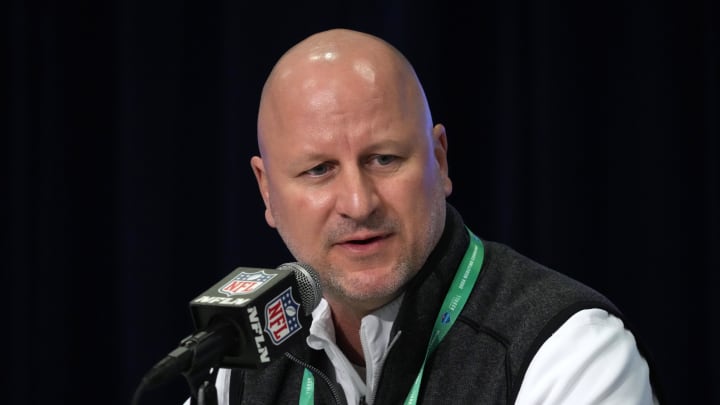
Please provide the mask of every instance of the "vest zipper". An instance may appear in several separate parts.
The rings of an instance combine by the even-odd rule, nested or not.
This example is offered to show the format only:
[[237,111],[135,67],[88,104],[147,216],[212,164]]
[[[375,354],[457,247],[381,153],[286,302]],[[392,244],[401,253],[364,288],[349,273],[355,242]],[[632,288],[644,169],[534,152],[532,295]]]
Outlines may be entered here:
[[341,405],[345,404],[338,392],[333,381],[324,373],[316,367],[296,357],[292,354],[288,352],[283,354],[289,359],[295,363],[309,370],[316,376],[321,378],[328,386],[334,399],[336,404]]

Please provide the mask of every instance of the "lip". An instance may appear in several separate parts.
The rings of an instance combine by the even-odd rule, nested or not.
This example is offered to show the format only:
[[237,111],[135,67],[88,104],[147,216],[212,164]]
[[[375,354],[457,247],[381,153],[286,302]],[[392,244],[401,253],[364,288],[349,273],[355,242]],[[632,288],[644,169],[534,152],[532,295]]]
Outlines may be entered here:
[[392,234],[384,233],[358,233],[343,238],[339,241],[335,243],[335,246],[342,248],[347,251],[358,254],[370,254],[379,251],[386,243]]
[[357,243],[361,243],[359,244],[370,242],[381,239],[387,238],[389,234],[385,233],[371,232],[363,232],[361,233],[357,233],[343,237],[335,244]]

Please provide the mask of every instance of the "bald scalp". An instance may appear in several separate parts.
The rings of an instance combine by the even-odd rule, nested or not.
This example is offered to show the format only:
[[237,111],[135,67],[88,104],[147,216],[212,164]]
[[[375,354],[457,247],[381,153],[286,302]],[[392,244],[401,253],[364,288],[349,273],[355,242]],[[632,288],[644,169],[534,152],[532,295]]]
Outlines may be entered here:
[[[413,68],[405,56],[393,46],[382,39],[366,33],[344,29],[332,29],[311,35],[294,46],[282,55],[271,71],[263,87],[259,107],[257,126],[258,144],[261,156],[266,154],[265,142],[268,137],[281,135],[289,124],[285,121],[300,118],[300,111],[322,103],[322,97],[335,99],[350,87],[349,83],[360,83],[362,88],[373,89],[377,92],[384,93],[396,92],[394,101],[411,117],[422,120],[428,136],[432,133],[432,120],[425,94]],[[361,103],[363,95],[356,92],[351,95]]]

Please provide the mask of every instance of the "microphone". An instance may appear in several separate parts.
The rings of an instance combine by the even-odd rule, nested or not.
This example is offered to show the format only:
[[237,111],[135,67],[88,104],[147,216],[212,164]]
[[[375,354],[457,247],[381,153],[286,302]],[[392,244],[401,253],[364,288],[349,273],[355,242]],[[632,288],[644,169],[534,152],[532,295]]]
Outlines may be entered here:
[[258,368],[283,355],[288,347],[308,337],[312,311],[319,305],[322,295],[319,279],[313,268],[306,264],[294,262],[283,264],[274,269],[239,267],[189,303],[195,332],[180,341],[180,345],[154,366],[143,378],[141,385],[145,387],[155,386],[179,375],[192,375],[216,367],[239,368]]

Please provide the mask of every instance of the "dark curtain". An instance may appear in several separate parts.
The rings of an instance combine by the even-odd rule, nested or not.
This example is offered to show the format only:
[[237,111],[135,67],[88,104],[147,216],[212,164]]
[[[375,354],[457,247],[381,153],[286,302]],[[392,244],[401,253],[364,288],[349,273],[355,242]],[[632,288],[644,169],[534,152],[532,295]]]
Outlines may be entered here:
[[[292,260],[274,231],[264,223],[262,205],[248,161],[256,151],[255,121],[260,88],[273,63],[286,48],[315,31],[341,26],[373,32],[396,45],[413,61],[428,94],[435,120],[447,125],[451,176],[455,187],[451,200],[477,235],[506,243],[541,263],[586,282],[618,303],[651,350],[668,399],[675,403],[718,403],[718,300],[720,223],[718,5],[715,1],[656,1],[556,2],[537,0],[466,2],[430,1],[346,2],[142,1],[4,1],[2,164],[2,284],[9,310],[3,311],[2,404],[127,404],[142,375],[192,330],[188,302],[237,266],[272,267]],[[180,404],[189,394],[182,378],[144,394],[142,404]]]

